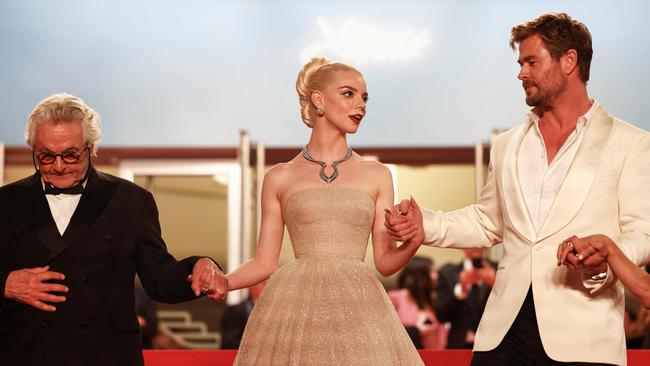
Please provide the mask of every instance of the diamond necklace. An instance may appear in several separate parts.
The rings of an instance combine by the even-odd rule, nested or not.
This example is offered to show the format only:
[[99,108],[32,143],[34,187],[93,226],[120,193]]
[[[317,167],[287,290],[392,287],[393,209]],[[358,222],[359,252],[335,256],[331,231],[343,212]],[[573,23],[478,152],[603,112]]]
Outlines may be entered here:
[[352,150],[349,146],[346,155],[342,158],[331,163],[333,169],[333,173],[329,176],[325,173],[325,169],[327,165],[324,161],[320,161],[315,159],[311,156],[307,150],[307,145],[302,150],[302,156],[307,160],[319,164],[321,167],[319,175],[321,179],[325,181],[328,185],[331,183],[338,177],[339,173],[337,165],[349,159],[352,155]]

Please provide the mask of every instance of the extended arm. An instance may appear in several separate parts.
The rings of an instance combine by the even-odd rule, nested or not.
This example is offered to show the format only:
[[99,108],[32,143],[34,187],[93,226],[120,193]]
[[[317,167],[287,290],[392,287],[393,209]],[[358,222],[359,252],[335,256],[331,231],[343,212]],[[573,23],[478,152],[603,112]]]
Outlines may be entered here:
[[[440,247],[470,248],[475,247],[489,247],[502,241],[503,223],[501,208],[497,195],[496,183],[494,173],[490,166],[487,182],[481,193],[478,203],[461,209],[449,212],[435,211],[421,208],[421,214],[417,212],[413,213],[413,209],[420,210],[412,199],[410,203],[405,200],[400,203],[400,211],[404,214],[391,217],[387,215],[386,224],[390,236],[395,240],[413,243],[418,245],[422,243]],[[422,235],[416,235],[419,231]]]
[[136,261],[137,271],[143,286],[149,296],[158,302],[173,303],[191,300],[198,296],[187,281],[188,275],[193,273],[196,264],[207,266],[210,259],[193,256],[178,261],[169,253],[162,237],[157,207],[153,196],[147,192],[143,199],[139,238],[136,247]]
[[282,243],[284,228],[284,224],[282,216],[279,194],[279,189],[281,185],[281,181],[275,169],[271,169],[267,174],[264,180],[262,191],[262,215],[260,233],[258,244],[254,257],[227,275],[229,286],[229,291],[252,286],[268,278],[277,268]]
[[613,272],[623,283],[629,290],[640,302],[646,308],[650,308],[650,275],[628,259],[616,245],[612,245],[606,246],[600,242],[591,244],[600,252],[605,251],[604,255],[606,256],[608,264]]
[[378,271],[384,276],[388,276],[393,274],[399,270],[410,261],[420,245],[410,242],[406,242],[398,247],[395,242],[390,236],[384,223],[384,208],[393,207],[393,187],[390,172],[387,168],[382,167],[381,173],[378,174],[379,189],[375,204],[375,216],[373,225],[372,236],[373,248],[375,265]]

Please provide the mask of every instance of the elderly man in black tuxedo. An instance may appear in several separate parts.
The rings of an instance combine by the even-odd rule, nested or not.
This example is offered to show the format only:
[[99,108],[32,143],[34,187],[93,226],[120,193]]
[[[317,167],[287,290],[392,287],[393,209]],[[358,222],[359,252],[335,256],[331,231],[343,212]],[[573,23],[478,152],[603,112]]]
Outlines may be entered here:
[[150,193],[130,182],[95,170],[90,161],[95,154],[100,135],[99,116],[79,98],[60,92],[40,102],[29,117],[26,135],[27,143],[31,146],[37,171],[34,175],[0,188],[0,315],[0,363],[8,365],[50,366],[99,365],[143,365],[141,340],[134,305],[134,275],[138,274],[147,293],[157,301],[172,303],[190,300],[204,294],[217,302],[227,294],[227,280],[214,261],[208,258],[191,257],[178,261],[168,252],[162,238],[156,205]]

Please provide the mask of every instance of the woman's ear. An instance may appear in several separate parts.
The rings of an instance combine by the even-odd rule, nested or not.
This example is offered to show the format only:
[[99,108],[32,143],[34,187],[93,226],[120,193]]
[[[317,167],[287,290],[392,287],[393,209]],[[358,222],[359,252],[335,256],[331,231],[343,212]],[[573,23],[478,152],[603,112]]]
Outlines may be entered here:
[[322,93],[320,91],[316,90],[314,90],[311,95],[311,100],[313,104],[316,108],[323,107],[324,102],[324,98]]

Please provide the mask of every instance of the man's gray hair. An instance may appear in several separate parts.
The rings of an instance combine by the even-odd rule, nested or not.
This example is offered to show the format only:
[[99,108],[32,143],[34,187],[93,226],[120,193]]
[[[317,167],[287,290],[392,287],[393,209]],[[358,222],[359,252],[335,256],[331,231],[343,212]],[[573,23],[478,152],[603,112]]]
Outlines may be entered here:
[[34,150],[35,133],[36,129],[42,124],[47,122],[56,124],[63,123],[80,122],[82,127],[84,140],[91,149],[92,156],[96,156],[99,141],[101,137],[101,119],[98,113],[85,103],[78,97],[62,92],[50,96],[39,102],[30,115],[28,119],[25,135],[25,142]]

